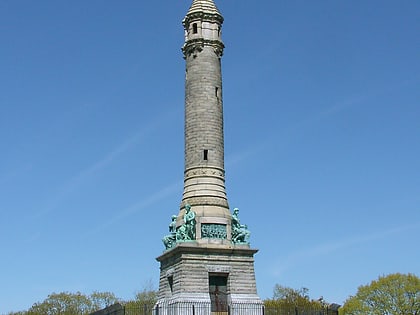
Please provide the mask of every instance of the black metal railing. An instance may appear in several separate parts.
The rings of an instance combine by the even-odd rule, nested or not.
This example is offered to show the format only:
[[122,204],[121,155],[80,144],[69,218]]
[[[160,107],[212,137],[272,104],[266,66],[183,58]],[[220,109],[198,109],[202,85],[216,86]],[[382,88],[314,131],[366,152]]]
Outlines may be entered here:
[[331,309],[327,306],[320,308],[281,306],[271,306],[243,304],[229,304],[221,310],[212,310],[210,303],[201,303],[190,303],[159,305],[154,305],[148,304],[131,306],[114,305],[91,314],[92,315],[338,315],[338,310],[334,309]]
[[303,307],[281,306],[265,306],[264,309],[264,315],[338,315],[338,310],[331,309],[327,306],[318,308]]

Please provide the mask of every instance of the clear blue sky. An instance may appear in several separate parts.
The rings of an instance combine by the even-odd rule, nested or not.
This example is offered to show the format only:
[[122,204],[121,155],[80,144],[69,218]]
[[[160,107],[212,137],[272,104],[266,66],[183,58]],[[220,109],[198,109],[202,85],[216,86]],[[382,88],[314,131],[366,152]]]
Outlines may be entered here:
[[[420,76],[420,1],[338,1],[218,0],[217,5],[225,18],[223,36],[226,47],[222,62],[224,86],[226,185],[230,206],[241,208],[241,219],[252,231],[252,246],[260,250],[255,257],[258,292],[262,298],[271,297],[275,283],[296,288],[307,287],[312,298],[322,296],[330,302],[341,303],[360,286],[382,275],[395,272],[420,274]],[[165,1],[59,1],[1,0],[0,5],[0,250],[0,313],[27,309],[53,292],[76,292],[111,291],[121,298],[129,299],[149,281],[157,285],[159,265],[155,258],[163,252],[162,236],[166,234],[171,215],[177,213],[183,189],[183,157],[184,62],[180,48],[183,43],[182,20],[190,5],[191,0]]]

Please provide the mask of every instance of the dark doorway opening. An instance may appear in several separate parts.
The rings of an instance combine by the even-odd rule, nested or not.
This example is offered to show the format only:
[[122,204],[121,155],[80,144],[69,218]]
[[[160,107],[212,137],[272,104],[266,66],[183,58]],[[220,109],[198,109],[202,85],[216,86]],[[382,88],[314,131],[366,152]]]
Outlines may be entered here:
[[211,313],[217,312],[219,314],[223,314],[228,311],[227,290],[227,275],[209,275],[209,289],[211,304]]

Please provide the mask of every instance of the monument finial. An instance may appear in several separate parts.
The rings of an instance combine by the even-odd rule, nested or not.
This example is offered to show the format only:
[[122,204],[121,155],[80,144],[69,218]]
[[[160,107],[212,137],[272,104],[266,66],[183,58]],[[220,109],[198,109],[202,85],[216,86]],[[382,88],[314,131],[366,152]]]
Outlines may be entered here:
[[192,4],[190,8],[187,13],[187,16],[198,13],[200,13],[218,15],[221,17],[221,15],[213,0],[193,0]]

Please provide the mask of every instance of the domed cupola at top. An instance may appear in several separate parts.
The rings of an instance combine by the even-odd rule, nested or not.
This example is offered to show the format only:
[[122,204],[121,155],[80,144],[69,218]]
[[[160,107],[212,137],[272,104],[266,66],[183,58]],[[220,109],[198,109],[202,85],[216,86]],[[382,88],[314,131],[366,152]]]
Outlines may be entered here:
[[219,18],[223,19],[221,15],[214,2],[215,1],[209,0],[194,0],[188,12],[187,11],[187,16],[198,13],[202,13],[216,16],[216,14]]
[[224,46],[221,39],[221,27],[224,19],[215,4],[213,0],[194,0],[183,21],[185,32],[185,43],[183,47],[183,51],[185,55],[191,54],[195,49],[199,49],[205,44],[213,46],[216,53],[220,56],[222,55]]

